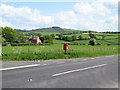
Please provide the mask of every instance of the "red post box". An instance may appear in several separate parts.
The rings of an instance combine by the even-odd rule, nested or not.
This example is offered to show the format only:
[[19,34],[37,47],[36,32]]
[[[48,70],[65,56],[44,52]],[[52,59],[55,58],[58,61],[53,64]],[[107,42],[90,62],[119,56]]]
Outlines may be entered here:
[[68,50],[68,44],[64,44],[64,48],[63,46],[64,50]]

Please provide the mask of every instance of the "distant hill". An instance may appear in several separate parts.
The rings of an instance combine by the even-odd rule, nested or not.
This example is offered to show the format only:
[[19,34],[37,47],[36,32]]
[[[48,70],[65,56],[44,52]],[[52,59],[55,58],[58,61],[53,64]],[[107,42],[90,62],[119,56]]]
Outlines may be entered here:
[[22,32],[35,33],[45,33],[49,34],[54,33],[67,33],[80,32],[80,30],[68,29],[57,27],[51,27],[47,28],[41,28],[29,30],[26,30],[14,29],[18,32]]

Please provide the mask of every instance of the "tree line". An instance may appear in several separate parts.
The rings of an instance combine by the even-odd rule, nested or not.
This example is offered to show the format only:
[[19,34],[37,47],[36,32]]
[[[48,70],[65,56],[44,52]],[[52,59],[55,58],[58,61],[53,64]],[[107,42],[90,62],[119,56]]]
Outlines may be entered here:
[[9,43],[14,43],[15,40],[19,40],[21,44],[22,43],[28,43],[28,41],[30,38],[30,36],[34,34],[35,35],[40,37],[38,38],[40,38],[42,43],[53,43],[53,38],[54,40],[55,36],[54,34],[48,35],[43,35],[39,33],[21,33],[15,32],[17,31],[10,27],[5,27],[3,28],[2,29],[2,43],[11,42]]

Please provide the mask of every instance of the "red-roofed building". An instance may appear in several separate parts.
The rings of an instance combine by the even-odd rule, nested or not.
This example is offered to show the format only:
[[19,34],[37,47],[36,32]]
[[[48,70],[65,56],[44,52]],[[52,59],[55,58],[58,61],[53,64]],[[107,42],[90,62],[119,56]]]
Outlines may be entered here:
[[29,38],[29,42],[39,44],[37,43],[42,43],[39,37],[34,35],[31,35],[30,40]]

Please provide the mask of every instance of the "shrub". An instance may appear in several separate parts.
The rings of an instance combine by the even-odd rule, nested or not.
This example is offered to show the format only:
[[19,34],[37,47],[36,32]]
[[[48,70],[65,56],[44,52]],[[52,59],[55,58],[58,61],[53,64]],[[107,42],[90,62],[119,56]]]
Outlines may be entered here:
[[96,39],[92,38],[91,40],[90,38],[89,45],[90,45],[94,46],[96,43]]
[[2,46],[6,46],[6,43],[2,43]]
[[107,44],[109,46],[112,44]]
[[21,46],[34,45],[38,45],[40,44],[32,43],[11,43],[12,46]]
[[98,45],[102,45],[99,43],[95,44]]

